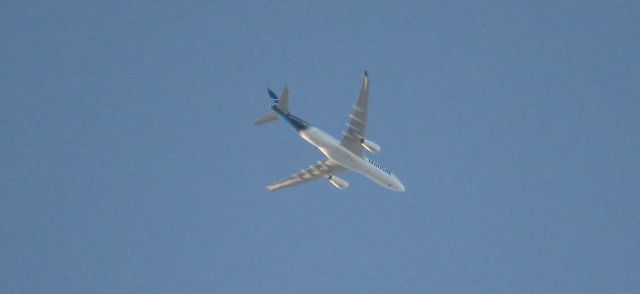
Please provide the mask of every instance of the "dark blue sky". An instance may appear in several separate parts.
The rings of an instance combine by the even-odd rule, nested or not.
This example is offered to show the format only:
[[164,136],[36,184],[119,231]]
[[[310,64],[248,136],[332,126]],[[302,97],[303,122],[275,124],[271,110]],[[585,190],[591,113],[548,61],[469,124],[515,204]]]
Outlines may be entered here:
[[[320,4],[272,1],[180,2],[142,1],[4,1],[0,6],[0,293],[634,293],[640,288],[640,7],[637,1],[447,1],[443,3],[355,1],[324,1]],[[251,122],[268,110],[267,86],[279,91],[286,84],[291,88],[293,113],[338,137],[355,100],[364,69],[371,74],[369,137],[383,146],[383,151],[370,157],[398,174],[408,192],[393,193],[356,174],[344,174],[351,188],[340,192],[324,181],[269,193],[264,186],[324,157],[301,139],[284,123],[255,128]]]

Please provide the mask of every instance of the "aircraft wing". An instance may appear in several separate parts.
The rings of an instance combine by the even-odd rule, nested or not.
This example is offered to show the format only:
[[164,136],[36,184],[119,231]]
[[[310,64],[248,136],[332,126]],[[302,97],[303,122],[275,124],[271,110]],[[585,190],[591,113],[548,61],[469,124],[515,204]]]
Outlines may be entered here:
[[345,168],[341,166],[334,161],[330,159],[326,159],[322,161],[318,161],[316,164],[304,169],[288,178],[271,184],[267,186],[267,189],[271,191],[309,182],[318,179],[322,178],[326,178],[330,175],[335,175],[345,170]]
[[361,157],[363,153],[363,148],[360,141],[365,138],[365,134],[367,122],[369,88],[369,80],[367,72],[365,70],[363,81],[357,101],[353,107],[353,111],[350,115],[350,120],[347,124],[347,130],[343,133],[344,135],[340,144],[353,153]]

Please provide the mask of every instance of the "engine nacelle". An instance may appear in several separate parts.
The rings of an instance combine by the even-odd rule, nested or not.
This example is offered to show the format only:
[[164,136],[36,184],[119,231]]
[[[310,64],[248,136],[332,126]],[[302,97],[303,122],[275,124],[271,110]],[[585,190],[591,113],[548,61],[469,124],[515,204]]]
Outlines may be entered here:
[[381,147],[379,145],[372,141],[365,139],[361,139],[361,145],[368,151],[372,153],[376,153],[380,151],[381,151]]
[[344,190],[348,188],[349,184],[348,182],[342,179],[332,175],[329,175],[328,179],[330,183],[340,190]]

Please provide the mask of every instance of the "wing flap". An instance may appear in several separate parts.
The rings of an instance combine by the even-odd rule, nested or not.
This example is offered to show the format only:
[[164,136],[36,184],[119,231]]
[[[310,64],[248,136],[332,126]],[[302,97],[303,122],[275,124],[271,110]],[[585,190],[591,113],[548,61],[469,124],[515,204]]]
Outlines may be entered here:
[[288,178],[282,180],[271,184],[267,186],[267,189],[271,191],[294,186],[312,181],[319,179],[328,177],[330,175],[335,175],[345,170],[344,168],[331,159],[326,159],[323,161],[319,161],[315,164],[310,166],[307,168],[302,170],[296,174],[294,174]]

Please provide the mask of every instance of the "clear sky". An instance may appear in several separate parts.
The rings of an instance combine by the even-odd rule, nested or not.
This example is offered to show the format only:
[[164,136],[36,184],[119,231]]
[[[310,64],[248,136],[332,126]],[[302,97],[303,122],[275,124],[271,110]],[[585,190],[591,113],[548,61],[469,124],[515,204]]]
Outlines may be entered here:
[[[0,293],[637,293],[640,284],[640,1],[316,1],[121,1],[8,1],[0,3]],[[271,193],[264,186],[324,158],[317,150],[300,139],[290,126],[280,123],[254,128],[252,121],[266,112],[270,103],[266,88],[290,87],[292,112],[329,133],[339,137],[358,92],[364,69],[371,74],[369,137],[384,148],[370,157],[392,171],[402,180],[408,192],[394,194],[355,174],[344,174],[351,188],[339,192],[325,180]]]

